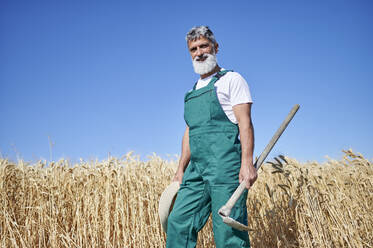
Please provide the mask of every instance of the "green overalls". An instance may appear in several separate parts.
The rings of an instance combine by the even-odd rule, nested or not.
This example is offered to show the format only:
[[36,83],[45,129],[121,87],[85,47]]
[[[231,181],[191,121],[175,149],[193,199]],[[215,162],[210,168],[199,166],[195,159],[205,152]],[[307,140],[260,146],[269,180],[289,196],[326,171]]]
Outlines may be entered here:
[[[217,248],[250,247],[248,233],[234,229],[223,223],[222,218],[218,215],[218,211],[227,201],[239,185],[239,174],[241,163],[241,146],[238,138],[239,132],[238,125],[231,122],[223,111],[218,99],[214,84],[221,77],[229,71],[221,71],[212,78],[208,85],[198,90],[194,89],[186,94],[185,99],[184,117],[189,129],[189,138],[191,154],[191,160],[184,174],[173,209],[168,217],[167,248],[174,248],[195,247],[198,233],[206,223],[211,212],[213,224],[214,239]],[[247,189],[233,208],[230,216],[242,223],[247,224],[247,212],[246,205]]]

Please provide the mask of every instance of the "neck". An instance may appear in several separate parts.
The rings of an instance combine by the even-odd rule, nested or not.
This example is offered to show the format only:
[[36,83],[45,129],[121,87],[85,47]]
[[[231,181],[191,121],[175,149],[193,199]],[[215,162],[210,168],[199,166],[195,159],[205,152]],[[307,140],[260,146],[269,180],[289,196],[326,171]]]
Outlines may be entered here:
[[208,73],[206,74],[204,74],[200,76],[202,80],[203,79],[206,78],[220,71],[221,68],[217,65],[216,65],[214,69]]

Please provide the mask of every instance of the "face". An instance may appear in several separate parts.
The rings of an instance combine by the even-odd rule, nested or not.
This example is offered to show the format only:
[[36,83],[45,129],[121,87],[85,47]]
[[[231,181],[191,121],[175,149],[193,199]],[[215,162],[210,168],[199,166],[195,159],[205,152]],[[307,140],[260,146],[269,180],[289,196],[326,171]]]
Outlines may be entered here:
[[192,58],[194,70],[197,74],[202,75],[208,74],[210,72],[216,67],[217,63],[216,57],[216,53],[218,48],[218,45],[213,46],[213,45],[209,40],[204,37],[202,37],[197,40],[188,42],[188,47]]
[[213,44],[208,39],[202,36],[198,39],[194,41],[188,41],[188,48],[191,55],[193,62],[194,60],[202,62],[205,61],[206,57],[205,54],[212,54],[217,53],[218,49],[218,45],[216,43],[214,48]]

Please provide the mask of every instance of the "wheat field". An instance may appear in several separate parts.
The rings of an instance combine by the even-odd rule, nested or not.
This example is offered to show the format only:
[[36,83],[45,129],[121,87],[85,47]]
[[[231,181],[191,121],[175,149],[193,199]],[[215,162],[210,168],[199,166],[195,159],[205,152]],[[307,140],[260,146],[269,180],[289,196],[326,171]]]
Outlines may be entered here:
[[[15,163],[0,157],[0,247],[165,247],[166,237],[161,228],[158,217],[158,200],[165,187],[169,184],[177,165],[177,160],[163,160],[154,154],[146,161],[140,161],[137,155],[128,154],[120,158],[111,157],[104,161],[84,161],[74,164],[64,160],[48,163],[42,161],[32,164],[22,161]],[[261,167],[257,181],[250,191],[247,201],[250,231],[251,247],[373,247],[373,163],[360,154],[344,150],[344,156],[340,161],[333,160],[320,164],[315,162],[299,163],[294,159],[282,156],[274,158]],[[200,233],[197,247],[214,247],[211,219]]]

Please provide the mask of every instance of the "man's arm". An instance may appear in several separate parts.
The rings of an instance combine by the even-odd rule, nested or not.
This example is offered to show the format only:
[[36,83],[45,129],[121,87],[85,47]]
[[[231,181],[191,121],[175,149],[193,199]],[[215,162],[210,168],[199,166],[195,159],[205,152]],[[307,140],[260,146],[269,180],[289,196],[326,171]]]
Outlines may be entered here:
[[190,155],[189,136],[189,128],[187,125],[182,141],[182,151],[181,156],[179,161],[179,165],[177,170],[173,179],[173,181],[177,181],[181,184],[185,169],[186,169],[189,163],[191,155]]
[[257,178],[257,172],[253,165],[254,136],[254,132],[252,123],[251,118],[251,103],[246,103],[244,104],[240,104],[233,106],[233,110],[236,118],[238,122],[240,137],[241,147],[242,151],[241,162],[241,167],[239,176],[239,180],[240,184],[244,179],[246,182],[246,188],[249,189],[253,185]]

